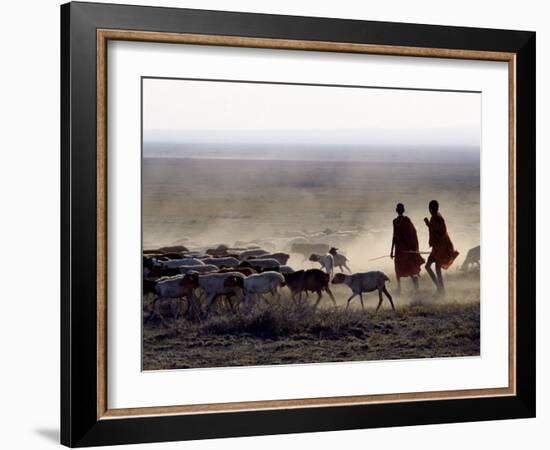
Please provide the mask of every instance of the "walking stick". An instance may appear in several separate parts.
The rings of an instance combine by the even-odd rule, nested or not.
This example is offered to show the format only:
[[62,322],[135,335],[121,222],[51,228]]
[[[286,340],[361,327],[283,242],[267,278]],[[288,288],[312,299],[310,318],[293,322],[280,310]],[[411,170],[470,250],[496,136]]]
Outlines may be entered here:
[[[403,253],[411,253],[424,255],[428,255],[432,252],[428,251],[406,251]],[[373,261],[381,259],[388,257],[390,257],[390,255],[384,255],[382,256],[381,256],[369,259],[368,261]]]

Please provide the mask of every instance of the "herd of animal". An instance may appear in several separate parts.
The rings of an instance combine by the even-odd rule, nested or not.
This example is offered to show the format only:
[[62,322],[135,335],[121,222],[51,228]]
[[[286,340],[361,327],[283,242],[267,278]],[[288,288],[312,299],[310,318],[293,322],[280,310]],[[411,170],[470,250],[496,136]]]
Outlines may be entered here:
[[[374,271],[351,274],[347,257],[325,244],[298,243],[290,250],[306,260],[319,263],[321,268],[295,270],[287,264],[291,254],[280,252],[269,252],[256,246],[230,248],[223,245],[200,252],[190,251],[182,245],[143,251],[143,294],[154,294],[153,306],[146,321],[158,316],[165,323],[160,306],[166,303],[170,304],[172,316],[177,319],[179,312],[179,299],[186,299],[188,307],[186,312],[190,317],[207,318],[214,306],[222,299],[233,310],[241,305],[247,310],[269,293],[276,302],[281,299],[281,288],[287,287],[294,302],[301,303],[312,293],[317,293],[316,308],[325,292],[336,307],[336,301],[330,288],[330,284],[342,284],[350,287],[351,295],[347,301],[346,309],[354,297],[359,296],[363,308],[363,293],[377,291],[379,295],[378,311],[385,294],[394,310],[393,300],[385,285],[389,279],[383,272]],[[342,272],[334,274],[335,267],[339,267]],[[344,269],[350,274],[343,274]]]
[[[320,268],[295,270],[287,264],[291,254],[283,252],[269,252],[256,245],[230,248],[224,245],[202,251],[191,251],[183,245],[169,246],[143,252],[143,295],[151,294],[155,296],[148,321],[157,316],[165,323],[160,306],[169,303],[175,320],[179,314],[179,299],[186,299],[188,307],[186,313],[191,317],[207,318],[214,306],[222,299],[233,311],[241,303],[248,309],[269,293],[276,302],[281,298],[280,289],[287,287],[294,302],[301,303],[312,293],[318,294],[313,307],[317,307],[325,292],[336,307],[336,301],[330,287],[331,283],[349,286],[352,295],[347,299],[346,310],[353,298],[358,297],[364,310],[363,293],[378,291],[379,300],[376,310],[380,308],[384,295],[389,300],[391,307],[395,309],[392,297],[385,285],[389,278],[381,271],[352,273],[346,256],[324,243],[312,243],[296,242],[290,248],[290,252],[307,260],[318,263]],[[480,246],[469,250],[461,269],[468,270],[472,267],[479,267]],[[341,272],[334,273],[337,267]]]

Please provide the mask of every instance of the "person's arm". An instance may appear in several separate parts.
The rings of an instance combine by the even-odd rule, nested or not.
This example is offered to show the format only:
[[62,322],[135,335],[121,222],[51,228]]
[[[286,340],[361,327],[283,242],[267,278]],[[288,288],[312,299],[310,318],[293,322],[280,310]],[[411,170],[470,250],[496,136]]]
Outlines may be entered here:
[[435,217],[430,223],[430,228],[431,232],[435,234],[437,236],[443,236],[447,233],[446,226],[444,219],[440,216]]

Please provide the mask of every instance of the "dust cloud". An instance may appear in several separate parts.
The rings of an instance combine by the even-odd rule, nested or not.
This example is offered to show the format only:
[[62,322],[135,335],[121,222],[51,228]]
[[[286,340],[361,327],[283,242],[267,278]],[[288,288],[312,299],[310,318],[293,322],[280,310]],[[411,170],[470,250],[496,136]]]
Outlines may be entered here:
[[[190,249],[201,250],[223,244],[230,246],[260,245],[269,251],[289,251],[293,242],[326,243],[337,248],[349,258],[352,271],[382,270],[393,279],[393,262],[389,257],[396,203],[403,203],[417,230],[421,251],[429,251],[428,231],[422,219],[429,216],[427,205],[430,200],[437,199],[451,238],[461,255],[446,274],[457,287],[471,285],[479,291],[479,276],[466,278],[460,275],[458,270],[469,249],[480,244],[480,180],[479,159],[466,158],[462,161],[457,156],[452,163],[424,158],[417,162],[381,161],[308,161],[172,158],[144,158],[143,166],[143,247],[147,249],[163,245],[183,244]],[[292,254],[289,263],[294,269],[317,267],[299,255]],[[420,285],[432,288],[425,270]],[[404,290],[408,289],[410,280],[402,280]]]

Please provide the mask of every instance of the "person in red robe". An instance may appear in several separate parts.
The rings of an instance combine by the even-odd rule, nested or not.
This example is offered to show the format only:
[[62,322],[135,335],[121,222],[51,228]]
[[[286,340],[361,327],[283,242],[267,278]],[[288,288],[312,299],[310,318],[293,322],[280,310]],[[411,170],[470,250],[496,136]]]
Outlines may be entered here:
[[[432,249],[426,264],[426,270],[437,288],[438,293],[444,293],[444,286],[441,271],[441,269],[448,269],[459,254],[455,249],[447,231],[445,220],[439,212],[439,204],[435,199],[429,202],[429,211],[431,215],[431,219],[423,218],[429,230],[429,244]],[[435,263],[437,278],[431,267]]]
[[398,217],[393,220],[393,235],[390,256],[394,261],[397,284],[397,293],[401,294],[401,284],[400,279],[403,277],[411,277],[415,290],[418,289],[418,276],[421,270],[421,266],[425,261],[420,254],[417,233],[412,221],[406,216],[404,216],[405,208],[402,203],[397,203],[396,210]]

